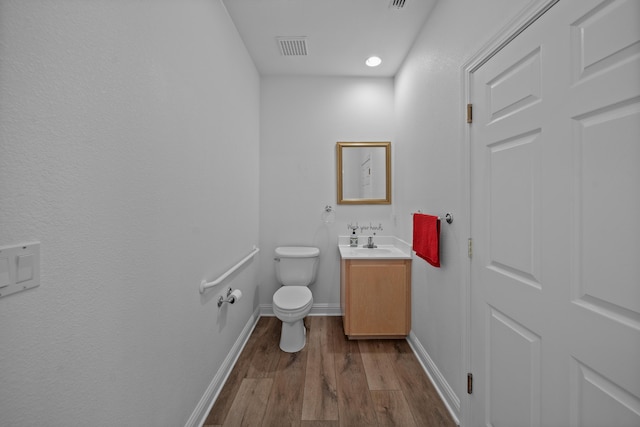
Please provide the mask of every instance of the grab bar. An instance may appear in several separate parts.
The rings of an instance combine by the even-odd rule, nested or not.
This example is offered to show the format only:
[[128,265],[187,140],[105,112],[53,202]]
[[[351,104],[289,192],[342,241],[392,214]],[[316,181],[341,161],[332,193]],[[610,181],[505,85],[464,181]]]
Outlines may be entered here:
[[254,245],[252,251],[248,255],[222,275],[215,280],[211,282],[207,282],[206,280],[202,280],[200,287],[200,293],[202,294],[207,289],[215,286],[223,282],[226,278],[237,270],[253,257],[253,256],[259,252],[259,248]]

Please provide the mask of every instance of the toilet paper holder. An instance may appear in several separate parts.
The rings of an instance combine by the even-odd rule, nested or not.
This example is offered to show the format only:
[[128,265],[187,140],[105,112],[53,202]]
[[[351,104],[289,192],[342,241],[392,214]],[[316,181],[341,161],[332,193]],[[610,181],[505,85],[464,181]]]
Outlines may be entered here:
[[226,292],[226,298],[221,295],[218,299],[217,305],[220,307],[225,303],[233,304],[237,301],[236,300],[240,298],[242,294],[240,290],[233,291],[232,288],[229,287]]

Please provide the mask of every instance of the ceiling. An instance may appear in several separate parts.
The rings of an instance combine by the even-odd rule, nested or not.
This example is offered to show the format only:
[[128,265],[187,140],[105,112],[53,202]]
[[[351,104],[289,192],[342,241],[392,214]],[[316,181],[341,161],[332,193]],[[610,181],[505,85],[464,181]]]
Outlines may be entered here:
[[[223,0],[226,7],[261,75],[371,76],[380,77],[390,77],[395,75],[437,0]],[[365,65],[365,59],[373,55],[381,57],[383,62],[379,67],[371,68]],[[284,39],[284,48],[290,48],[287,55],[282,55],[279,37],[293,38],[297,40]],[[399,8],[392,3],[402,3],[403,7]]]

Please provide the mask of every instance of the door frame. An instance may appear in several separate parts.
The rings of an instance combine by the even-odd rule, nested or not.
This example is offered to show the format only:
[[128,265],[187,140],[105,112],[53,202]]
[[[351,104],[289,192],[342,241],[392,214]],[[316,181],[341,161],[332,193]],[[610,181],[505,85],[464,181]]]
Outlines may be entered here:
[[[507,45],[560,0],[532,0],[510,21],[461,66],[462,91],[460,118],[466,117],[468,104],[472,103],[471,96],[473,74],[484,64]],[[462,244],[460,256],[468,261],[462,263],[462,284],[461,288],[462,326],[463,379],[471,370],[471,259],[468,255],[467,245]],[[473,237],[471,227],[471,132],[473,123],[469,124],[462,120],[463,126],[461,144],[461,181],[462,185],[461,198],[462,211],[466,214],[466,220],[462,225],[463,236]],[[470,410],[470,396],[465,392],[464,396],[460,396],[461,407],[460,426],[470,426],[471,421]],[[479,387],[475,387],[476,392],[483,390]]]

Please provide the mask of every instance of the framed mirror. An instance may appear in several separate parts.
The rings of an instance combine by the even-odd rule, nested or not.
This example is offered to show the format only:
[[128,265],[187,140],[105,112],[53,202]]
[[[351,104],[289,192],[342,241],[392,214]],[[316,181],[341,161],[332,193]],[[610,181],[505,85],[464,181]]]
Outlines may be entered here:
[[391,153],[390,142],[337,142],[336,148],[337,162],[337,204],[391,204]]

